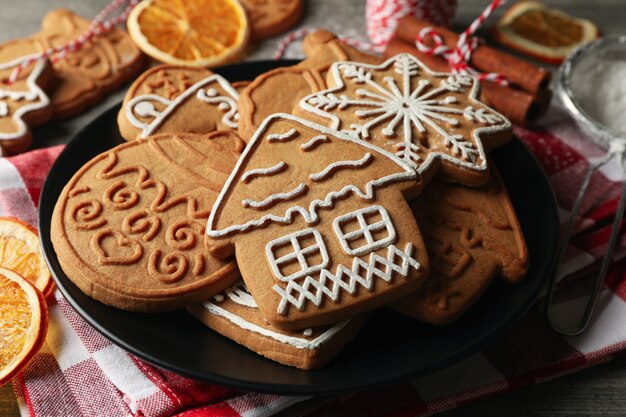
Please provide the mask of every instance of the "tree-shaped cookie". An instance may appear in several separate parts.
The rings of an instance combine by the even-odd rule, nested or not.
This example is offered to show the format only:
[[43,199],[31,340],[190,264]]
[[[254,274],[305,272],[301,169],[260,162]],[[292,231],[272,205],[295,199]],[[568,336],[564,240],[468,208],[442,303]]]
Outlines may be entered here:
[[203,134],[218,130],[237,129],[239,116],[237,105],[239,94],[235,87],[221,76],[203,68],[194,68],[172,65],[160,65],[145,71],[129,88],[118,116],[118,122],[121,134],[127,141],[160,133],[187,132]]
[[7,81],[10,77],[13,70],[27,57],[25,56],[6,62],[4,61],[6,57],[0,49],[0,155],[17,153],[27,149],[32,141],[32,134],[29,127],[44,123],[52,116],[52,110],[50,106],[50,101],[44,90],[49,84],[53,75],[48,62],[44,60],[37,61],[26,69],[15,82],[11,83]]
[[505,117],[478,101],[478,81],[468,76],[433,72],[410,54],[399,54],[380,65],[373,65],[355,62],[338,62],[333,65],[328,77],[329,89],[305,97],[300,103],[302,109],[315,115],[327,118],[331,127],[386,149],[413,166],[422,175],[428,179],[438,168],[450,179],[470,185],[477,185],[486,181],[488,177],[486,151],[509,140],[511,136],[511,124]]
[[333,323],[389,302],[418,288],[427,274],[427,257],[419,230],[405,198],[420,191],[419,177],[411,167],[387,151],[355,138],[286,114],[277,114],[267,118],[250,141],[214,205],[207,225],[207,240],[215,257],[224,258],[235,252],[242,276],[267,321],[279,328],[301,328]]

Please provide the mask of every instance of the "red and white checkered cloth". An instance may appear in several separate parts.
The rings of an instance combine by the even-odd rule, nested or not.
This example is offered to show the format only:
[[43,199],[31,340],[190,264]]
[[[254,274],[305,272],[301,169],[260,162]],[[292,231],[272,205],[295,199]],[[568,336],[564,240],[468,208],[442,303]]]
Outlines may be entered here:
[[[581,336],[568,338],[557,335],[548,328],[538,307],[533,309],[505,335],[475,355],[450,368],[419,380],[365,393],[320,398],[292,397],[238,392],[231,389],[184,378],[156,368],[130,355],[109,341],[84,322],[60,295],[50,309],[50,326],[46,343],[41,351],[13,382],[23,416],[182,416],[190,417],[229,416],[270,416],[285,410],[283,415],[296,416],[348,415],[359,416],[423,416],[460,406],[482,398],[546,380],[609,360],[626,353],[626,260],[617,260],[610,270],[590,329]],[[515,133],[539,158],[556,192],[563,217],[567,215],[576,196],[582,175],[591,162],[603,155],[603,151],[584,139],[568,119],[556,109],[552,109],[542,130],[530,131],[517,127]],[[590,196],[584,206],[580,230],[595,230],[577,239],[567,255],[567,276],[579,275],[603,254],[611,226],[600,227],[615,211],[620,186],[618,169],[608,166],[593,177]],[[0,215],[15,215],[35,225],[36,219],[36,203],[45,174],[61,148],[55,147],[0,160]],[[560,296],[555,310],[560,313],[579,312],[584,299],[582,291],[567,297]],[[626,242],[623,238],[616,251],[623,256]]]

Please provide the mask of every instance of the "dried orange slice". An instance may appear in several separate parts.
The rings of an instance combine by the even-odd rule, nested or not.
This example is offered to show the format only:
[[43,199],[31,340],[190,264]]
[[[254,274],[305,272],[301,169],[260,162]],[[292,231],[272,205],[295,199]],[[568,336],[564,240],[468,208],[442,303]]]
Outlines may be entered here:
[[27,280],[11,270],[0,268],[0,386],[9,381],[27,363],[43,344],[47,332],[48,318],[47,306],[42,293],[38,290]]
[[245,46],[249,36],[248,22],[245,11],[238,0],[145,0],[135,7],[129,16],[127,24],[129,33],[137,45],[148,55],[159,61],[170,64],[200,67],[212,67],[231,61]]
[[540,60],[553,64],[560,64],[573,49],[599,37],[599,31],[596,25],[588,20],[576,18],[567,14],[534,1],[523,1],[513,5],[493,27],[492,32],[495,39],[504,45]]
[[12,270],[28,280],[47,297],[54,290],[54,282],[41,253],[37,230],[28,224],[16,218],[10,217],[0,217],[0,266]]

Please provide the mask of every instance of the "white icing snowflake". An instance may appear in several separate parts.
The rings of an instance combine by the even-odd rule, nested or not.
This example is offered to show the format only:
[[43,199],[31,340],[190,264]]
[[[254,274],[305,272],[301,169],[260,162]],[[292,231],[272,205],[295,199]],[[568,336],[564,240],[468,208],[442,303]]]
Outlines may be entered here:
[[[361,139],[374,140],[378,146],[390,147],[395,154],[409,163],[420,172],[429,164],[423,159],[433,154],[423,142],[441,141],[447,152],[439,155],[461,165],[480,170],[486,159],[476,130],[471,138],[463,136],[458,129],[472,124],[479,130],[509,128],[509,123],[504,117],[473,100],[473,78],[466,76],[431,72],[412,56],[407,54],[400,54],[379,66],[347,62],[334,63],[332,70],[337,87],[305,97],[301,102],[301,108],[332,120],[332,128],[338,129],[341,123],[337,113],[351,111],[358,121],[346,127],[341,126],[342,130]],[[479,108],[469,105],[463,108],[459,103],[468,96]],[[399,77],[388,75],[381,77],[381,73],[389,72],[393,65],[393,70]],[[381,127],[380,134],[371,131]],[[345,94],[339,93],[346,87]]]

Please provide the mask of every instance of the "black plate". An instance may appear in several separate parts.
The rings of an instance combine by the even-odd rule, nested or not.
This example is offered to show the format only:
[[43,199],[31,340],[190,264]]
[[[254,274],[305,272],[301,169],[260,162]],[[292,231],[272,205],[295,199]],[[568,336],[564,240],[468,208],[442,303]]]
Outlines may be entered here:
[[[318,394],[360,390],[408,380],[444,368],[476,352],[488,342],[500,336],[528,311],[552,269],[558,235],[557,212],[553,193],[541,168],[533,156],[517,139],[491,154],[507,186],[527,240],[531,262],[527,279],[516,287],[497,279],[476,305],[454,324],[443,327],[430,326],[407,318],[387,310],[376,312],[354,341],[329,365],[319,370],[305,372],[269,361],[208,329],[184,311],[156,314],[131,313],[107,306],[84,295],[63,273],[51,243],[50,224],[54,205],[63,187],[77,170],[92,157],[122,142],[117,129],[116,118],[119,106],[108,110],[80,132],[61,154],[51,170],[41,193],[39,223],[43,251],[56,283],[69,302],[86,321],[111,340],[133,354],[158,366],[184,375],[246,390],[288,394]],[[280,64],[273,61],[235,65],[222,68],[219,72],[232,81],[250,79]]]

